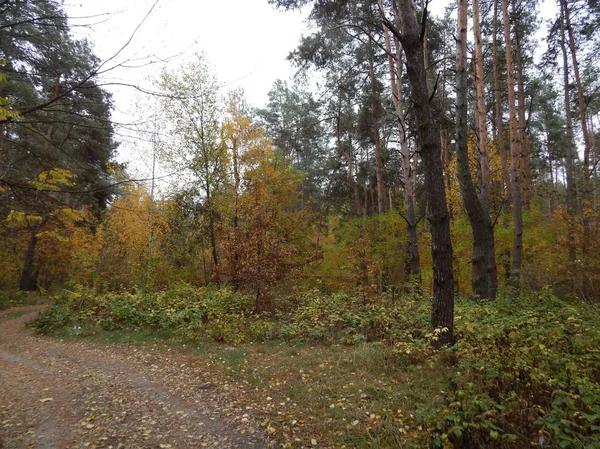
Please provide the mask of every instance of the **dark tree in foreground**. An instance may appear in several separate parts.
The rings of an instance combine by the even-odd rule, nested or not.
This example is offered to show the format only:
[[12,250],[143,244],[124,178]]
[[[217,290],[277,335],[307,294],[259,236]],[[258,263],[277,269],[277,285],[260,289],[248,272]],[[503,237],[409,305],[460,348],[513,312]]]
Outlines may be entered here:
[[386,25],[402,43],[406,58],[406,64],[417,127],[418,145],[423,162],[427,197],[427,218],[430,224],[432,237],[432,255],[434,279],[431,324],[435,335],[434,344],[439,345],[454,343],[453,325],[454,311],[454,287],[452,261],[452,250],[450,230],[450,218],[447,207],[441,153],[439,126],[434,119],[430,100],[424,56],[422,29],[417,17],[414,4],[411,0],[395,0],[399,21],[399,29],[387,19]]
[[[458,0],[458,7],[456,93],[456,111],[457,147],[456,151],[458,176],[463,200],[471,226],[473,239],[472,274],[472,286],[473,294],[486,299],[495,299],[497,286],[494,237],[493,226],[487,208],[479,198],[471,176],[468,151],[468,131],[469,133],[467,102],[468,95],[467,88],[467,0]],[[483,122],[480,126],[485,126],[485,120]],[[479,133],[485,133],[481,129]]]
[[20,284],[22,290],[36,289],[39,267],[36,258],[36,249],[40,234],[52,226],[63,226],[65,220],[70,220],[69,211],[86,209],[98,218],[116,190],[112,186],[111,163],[116,147],[111,120],[111,97],[96,82],[96,70],[100,64],[87,41],[76,40],[70,35],[66,16],[59,2],[48,0],[33,2],[4,1],[0,22],[0,58],[7,62],[0,67],[0,72],[6,81],[0,84],[0,96],[10,100],[10,106],[21,113],[19,117],[7,117],[0,121],[0,221],[8,218],[28,235]]

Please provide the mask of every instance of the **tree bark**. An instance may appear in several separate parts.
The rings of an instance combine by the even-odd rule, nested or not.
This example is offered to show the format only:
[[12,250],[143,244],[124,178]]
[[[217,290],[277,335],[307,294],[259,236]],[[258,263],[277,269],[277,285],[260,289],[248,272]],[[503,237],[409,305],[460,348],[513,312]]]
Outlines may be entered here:
[[441,157],[441,148],[439,126],[434,120],[429,98],[420,23],[417,21],[414,4],[411,0],[395,0],[399,15],[400,31],[392,29],[388,20],[386,24],[402,43],[406,57],[407,74],[411,87],[411,93],[417,126],[417,136],[424,169],[427,203],[427,217],[430,224],[432,237],[433,285],[433,295],[431,323],[435,337],[433,343],[437,346],[454,343],[453,323],[454,315],[454,298],[451,236],[449,216],[447,206]]
[[473,237],[472,274],[472,290],[474,295],[484,299],[495,299],[497,286],[494,237],[493,228],[490,217],[477,194],[470,171],[468,149],[468,136],[467,81],[467,0],[458,0],[456,84],[456,101],[457,111],[456,115],[457,157],[457,172],[463,200],[469,219]]
[[574,179],[574,167],[575,155],[573,125],[570,95],[569,90],[569,67],[566,43],[564,13],[561,8],[560,24],[561,34],[561,38],[560,42],[563,59],[563,81],[564,93],[565,115],[566,124],[565,161],[567,192],[566,198],[567,218],[567,233],[569,262],[574,263],[576,259],[575,234],[575,226],[576,195]]
[[[414,175],[411,169],[410,160],[410,152],[406,135],[406,125],[404,117],[403,92],[401,85],[402,61],[402,49],[399,41],[395,38],[395,58],[391,46],[391,42],[388,28],[382,24],[388,61],[392,99],[398,123],[400,146],[403,187],[403,197],[405,208],[405,220],[407,224],[407,239],[405,252],[406,256],[405,271],[406,275],[420,279],[420,260],[417,233],[417,223],[413,198],[414,182]],[[380,0],[379,6],[383,18],[384,11],[382,1]]]
[[480,22],[479,0],[473,0],[473,27],[475,42],[475,77],[478,133],[479,159],[481,170],[481,204],[485,212],[489,215],[489,200],[490,178],[489,156],[488,147],[489,141],[487,129],[487,119],[485,99],[484,64],[483,49]]
[[376,173],[377,193],[377,211],[379,214],[383,214],[385,210],[385,196],[382,173],[383,171],[381,156],[381,141],[379,115],[380,104],[379,97],[377,90],[377,82],[374,67],[373,44],[369,41],[369,74],[371,85],[371,110],[373,122],[372,125],[372,129],[375,146]]
[[527,135],[526,102],[526,97],[524,85],[523,64],[523,58],[521,42],[521,35],[519,27],[519,21],[516,17],[515,4],[513,0],[513,14],[515,18],[514,34],[516,47],[515,58],[515,64],[517,80],[517,89],[518,93],[517,97],[519,130],[521,143],[521,156],[519,160],[521,177],[522,197],[522,203],[524,208],[529,211],[532,194],[530,159],[531,159],[529,140]]
[[35,274],[34,267],[35,251],[37,244],[37,230],[31,230],[27,248],[25,254],[24,263],[19,286],[20,290],[25,291],[34,291],[37,287],[37,280]]
[[[573,30],[570,19],[570,14],[566,0],[560,0],[561,11],[564,18],[564,25],[568,35],[574,75],[577,90],[578,100],[578,108],[584,142],[583,173],[583,242],[589,242],[590,230],[589,209],[591,205],[590,174],[590,163],[591,141],[588,129],[586,117],[584,93],[580,75],[579,67]],[[587,244],[583,244],[583,251],[586,252]]]
[[511,155],[511,179],[513,210],[513,249],[510,278],[511,284],[517,294],[520,287],[520,275],[522,256],[522,205],[519,174],[521,150],[521,144],[515,109],[515,90],[514,69],[512,57],[512,47],[508,6],[508,0],[502,0],[502,5],[505,45],[507,80],[510,143]]
[[508,166],[508,159],[505,147],[504,136],[504,130],[502,110],[502,100],[500,82],[500,74],[497,35],[498,31],[498,2],[501,0],[493,0],[494,4],[493,31],[492,39],[493,53],[493,75],[494,93],[495,127],[496,133],[494,138],[500,158],[506,198],[505,205],[505,212],[508,212],[512,203],[511,184]]
[[213,263],[214,265],[213,274],[217,272],[219,265],[219,257],[216,237],[214,213],[212,203],[210,183],[206,180],[205,188],[207,209],[209,213],[209,218],[208,222],[209,226],[209,234],[211,245]]
[[38,239],[38,235],[41,230],[47,223],[50,217],[46,216],[41,222],[29,226],[30,236],[24,258],[23,268],[19,285],[20,290],[27,291],[33,291],[37,289],[38,283],[37,275],[38,273],[35,266],[35,255]]

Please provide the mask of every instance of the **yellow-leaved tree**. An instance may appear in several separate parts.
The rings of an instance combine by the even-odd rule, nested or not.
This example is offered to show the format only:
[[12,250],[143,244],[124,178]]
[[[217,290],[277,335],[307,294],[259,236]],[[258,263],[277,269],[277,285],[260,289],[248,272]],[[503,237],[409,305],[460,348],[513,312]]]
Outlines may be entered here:
[[274,149],[261,128],[254,124],[244,109],[242,96],[233,96],[229,105],[229,116],[223,127],[224,143],[227,147],[231,159],[232,183],[232,213],[225,230],[226,237],[223,246],[223,261],[220,273],[222,278],[237,288],[252,292],[255,296],[255,311],[262,311],[272,309],[270,290],[275,284],[291,278],[301,268],[315,258],[318,252],[311,239],[313,222],[310,209],[300,207],[300,190],[301,176]]

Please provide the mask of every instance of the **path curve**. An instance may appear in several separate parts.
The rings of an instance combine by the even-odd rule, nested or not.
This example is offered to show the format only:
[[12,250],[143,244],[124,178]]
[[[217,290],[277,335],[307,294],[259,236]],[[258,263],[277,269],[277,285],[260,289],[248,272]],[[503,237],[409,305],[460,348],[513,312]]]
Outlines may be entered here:
[[42,448],[135,449],[217,448],[262,449],[268,445],[261,437],[260,426],[245,414],[233,413],[238,407],[216,393],[199,374],[200,367],[195,357],[149,348],[142,349],[129,346],[104,345],[85,342],[65,342],[37,336],[24,325],[39,312],[41,306],[14,308],[0,313],[0,449]]

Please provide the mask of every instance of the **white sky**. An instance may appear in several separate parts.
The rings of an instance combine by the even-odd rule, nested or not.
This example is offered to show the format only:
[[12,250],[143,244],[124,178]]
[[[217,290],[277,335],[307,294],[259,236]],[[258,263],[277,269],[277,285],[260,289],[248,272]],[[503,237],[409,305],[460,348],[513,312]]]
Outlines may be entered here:
[[[144,21],[156,0],[65,0],[64,4],[72,26],[72,32],[78,37],[87,37],[94,45],[95,54],[104,61],[122,48],[139,25],[143,22],[130,43],[114,62],[132,66],[134,68],[118,67],[103,77],[105,81],[136,85],[151,89],[151,80],[165,66],[174,69],[197,51],[204,51],[226,91],[240,86],[244,88],[248,102],[254,106],[263,106],[268,99],[267,94],[276,78],[288,79],[294,71],[285,58],[298,44],[301,33],[306,30],[305,19],[308,11],[279,12],[265,0],[161,0]],[[125,86],[110,86],[115,105],[113,119],[118,123],[128,123],[132,121],[136,90]],[[121,134],[128,133],[122,130],[117,137],[121,142],[118,160],[136,165],[140,158],[145,158],[147,152]]]
[[[178,56],[169,65],[176,66],[195,51],[204,50],[215,69],[221,82],[232,88],[242,84],[246,89],[249,103],[261,106],[266,100],[266,94],[277,77],[287,78],[292,72],[284,57],[296,46],[303,27],[304,15],[298,11],[285,13],[277,11],[264,0],[160,0],[119,60],[123,61],[136,56],[154,55],[153,60]],[[76,35],[86,34],[94,44],[96,54],[103,59],[108,58],[119,50],[150,10],[155,0],[65,0],[65,7],[73,25],[104,21],[92,26],[89,30],[75,27],[73,31]],[[138,84],[150,75],[157,72],[161,63],[153,67],[115,71],[113,75]],[[107,13],[111,15],[93,19],[76,17],[97,15]]]

